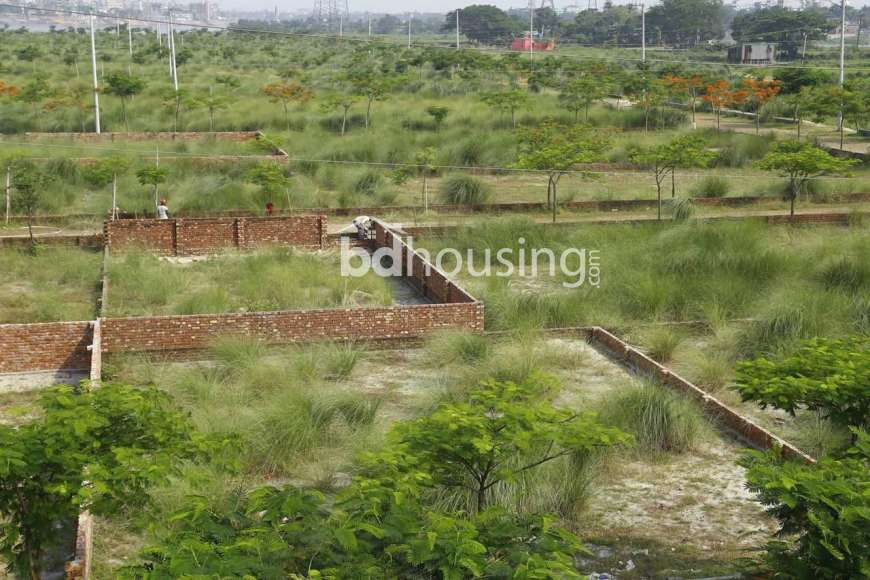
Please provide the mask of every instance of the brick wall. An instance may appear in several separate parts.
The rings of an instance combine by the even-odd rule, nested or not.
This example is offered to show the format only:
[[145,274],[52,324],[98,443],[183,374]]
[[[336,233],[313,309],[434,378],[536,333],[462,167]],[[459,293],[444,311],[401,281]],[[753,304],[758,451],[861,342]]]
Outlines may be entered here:
[[154,140],[188,142],[203,139],[210,139],[221,141],[243,142],[255,139],[259,135],[259,131],[240,131],[238,132],[112,132],[92,133],[70,132],[28,132],[24,134],[27,139],[38,139],[42,138],[57,139],[69,139],[82,142],[127,141],[150,141]]
[[126,352],[183,351],[206,348],[217,336],[234,335],[258,338],[272,343],[319,340],[353,340],[415,338],[435,330],[446,328],[462,328],[474,331],[483,331],[483,305],[479,303],[398,306],[371,308],[326,309],[255,313],[123,318],[103,319],[102,324],[102,352],[109,355]]
[[652,359],[642,352],[632,347],[603,328],[594,327],[589,330],[589,336],[592,341],[602,346],[614,356],[644,373],[651,375],[663,383],[695,399],[709,415],[720,424],[756,448],[767,449],[776,445],[780,446],[785,456],[813,463],[813,459],[799,449],[736,412],[702,389]]
[[400,236],[387,228],[382,222],[375,220],[375,244],[376,248],[385,247],[394,247],[399,249],[401,257],[401,270],[409,282],[428,299],[440,303],[473,303],[477,300],[466,291],[453,282],[442,272],[415,252],[411,251],[405,242],[401,240]]
[[275,217],[243,217],[183,218],[166,220],[146,219],[122,219],[104,222],[104,239],[107,246],[116,251],[133,246],[141,246],[163,256],[206,254],[229,248],[247,249],[268,244],[281,244],[311,248],[323,248],[326,240],[326,217],[321,215],[296,215]]
[[51,370],[90,369],[90,354],[87,347],[91,344],[91,323],[87,321],[81,322],[62,322],[27,324],[0,324],[0,373]]

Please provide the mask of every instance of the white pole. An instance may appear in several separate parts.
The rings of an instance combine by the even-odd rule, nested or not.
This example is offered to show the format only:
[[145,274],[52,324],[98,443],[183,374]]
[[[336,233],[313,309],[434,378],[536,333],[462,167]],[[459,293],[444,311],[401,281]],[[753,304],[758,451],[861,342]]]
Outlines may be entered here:
[[642,62],[645,62],[646,58],[646,46],[645,23],[645,2],[641,2],[642,20]]
[[370,14],[368,17],[368,37],[371,38],[372,34],[372,22]]
[[533,73],[533,64],[534,46],[533,37],[534,15],[534,0],[529,0],[529,13],[530,18],[529,37],[529,44],[530,66],[530,73]]
[[128,38],[129,54],[132,59],[133,53],[133,48],[132,35],[131,22],[128,18],[127,24],[128,34]]
[[456,17],[456,45],[457,51],[460,47],[460,41],[459,37],[460,33],[459,24],[459,8],[457,8],[455,13]]
[[412,32],[411,31],[413,14],[409,14],[408,23],[408,41],[407,46],[410,50],[411,46],[411,36]]
[[11,207],[11,164],[7,168],[6,176],[5,199],[6,204],[5,211],[5,220],[8,225],[10,219]]
[[[845,79],[845,37],[846,15],[846,0],[841,0],[840,49],[839,85],[841,89],[843,88]],[[842,108],[838,114],[838,129],[843,130],[844,116]]]
[[97,74],[95,40],[95,17],[91,9],[90,22],[91,58],[94,94],[95,114],[95,131],[97,134],[101,133],[100,118],[99,95],[99,87]]
[[170,35],[171,57],[173,80],[174,88],[177,93],[178,90],[178,84],[177,67],[175,46],[174,35],[174,29],[171,10],[170,13]]
[[339,15],[339,38],[343,37],[343,15],[341,12]]

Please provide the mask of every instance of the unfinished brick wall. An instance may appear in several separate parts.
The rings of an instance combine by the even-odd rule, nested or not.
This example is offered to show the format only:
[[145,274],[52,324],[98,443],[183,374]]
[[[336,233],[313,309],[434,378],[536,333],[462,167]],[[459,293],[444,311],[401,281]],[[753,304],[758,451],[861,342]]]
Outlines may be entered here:
[[217,336],[232,335],[251,337],[274,343],[319,340],[340,340],[344,341],[378,339],[416,338],[434,330],[446,328],[461,328],[473,331],[483,331],[483,305],[478,303],[397,306],[371,308],[325,309],[254,313],[122,318],[106,319],[102,320],[102,352],[108,355],[127,352],[184,351],[206,348]]
[[90,354],[87,347],[91,344],[91,322],[86,321],[78,322],[61,322],[26,324],[0,324],[0,373],[90,369]]
[[477,300],[470,294],[452,281],[443,273],[417,253],[410,250],[408,246],[400,237],[381,222],[375,221],[375,247],[399,248],[401,258],[401,270],[409,283],[416,287],[419,292],[432,301],[440,303],[473,303]]
[[634,348],[601,327],[592,327],[589,331],[589,338],[602,346],[615,357],[627,363],[642,372],[651,375],[664,384],[676,389],[694,399],[708,414],[722,425],[756,448],[767,449],[776,445],[780,446],[784,455],[791,458],[813,463],[813,459],[796,447],[736,412],[713,396],[654,360],[642,352]]
[[104,242],[111,250],[116,251],[139,246],[164,256],[207,254],[230,248],[247,249],[270,244],[281,244],[309,248],[323,248],[326,242],[327,219],[323,215],[294,215],[274,217],[241,217],[183,218],[166,220],[146,219],[122,219],[104,222]]

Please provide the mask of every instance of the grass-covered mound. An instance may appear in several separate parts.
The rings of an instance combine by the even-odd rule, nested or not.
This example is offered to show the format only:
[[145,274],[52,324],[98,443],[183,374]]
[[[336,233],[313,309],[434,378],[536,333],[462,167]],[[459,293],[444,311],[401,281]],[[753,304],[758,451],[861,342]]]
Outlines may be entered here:
[[373,274],[362,277],[341,277],[337,254],[324,254],[277,248],[251,254],[229,253],[185,263],[178,263],[162,260],[147,253],[135,251],[112,257],[108,269],[110,284],[107,316],[132,316],[247,312],[338,307],[353,307],[392,304],[392,294],[388,281]]
[[38,247],[35,252],[13,248],[0,248],[0,323],[22,323],[85,320],[94,319],[98,292],[102,254],[83,249],[48,247]]

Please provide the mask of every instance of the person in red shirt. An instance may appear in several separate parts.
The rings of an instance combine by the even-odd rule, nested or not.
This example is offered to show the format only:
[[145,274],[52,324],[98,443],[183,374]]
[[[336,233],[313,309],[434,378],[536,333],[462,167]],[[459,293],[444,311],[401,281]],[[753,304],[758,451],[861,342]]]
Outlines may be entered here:
[[270,201],[268,202],[267,202],[265,207],[266,215],[270,216],[274,213],[273,212],[274,207],[272,202]]

